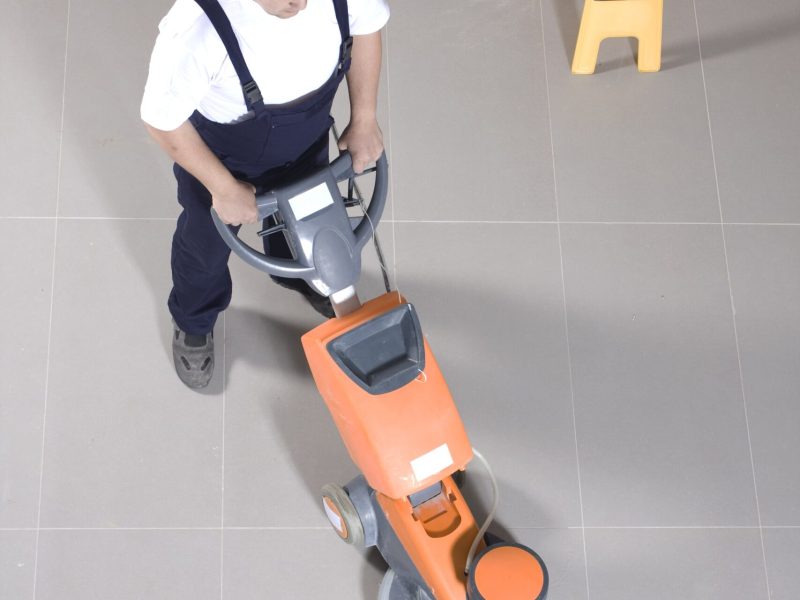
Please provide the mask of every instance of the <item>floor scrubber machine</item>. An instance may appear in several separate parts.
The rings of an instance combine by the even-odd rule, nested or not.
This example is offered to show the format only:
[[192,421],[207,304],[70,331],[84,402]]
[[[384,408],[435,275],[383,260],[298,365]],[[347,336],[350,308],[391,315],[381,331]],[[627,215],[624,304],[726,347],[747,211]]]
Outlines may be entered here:
[[[233,251],[247,263],[271,275],[302,279],[331,300],[336,316],[301,337],[312,375],[360,475],[344,486],[329,484],[322,489],[323,507],[336,533],[346,542],[363,547],[377,547],[389,566],[378,593],[378,600],[545,600],[549,577],[543,561],[533,550],[486,533],[495,508],[480,529],[455,479],[478,453],[472,448],[444,378],[422,332],[415,308],[394,290],[361,305],[355,290],[361,271],[361,251],[379,223],[386,202],[389,170],[385,154],[368,172],[375,172],[373,192],[368,206],[359,217],[348,217],[347,207],[356,203],[352,196],[355,175],[350,154],[344,153],[329,165],[295,183],[257,196],[259,218],[270,223],[259,235],[284,234],[295,258],[279,259],[254,250],[212,212],[218,230]],[[347,181],[348,193],[343,195],[338,183]]]

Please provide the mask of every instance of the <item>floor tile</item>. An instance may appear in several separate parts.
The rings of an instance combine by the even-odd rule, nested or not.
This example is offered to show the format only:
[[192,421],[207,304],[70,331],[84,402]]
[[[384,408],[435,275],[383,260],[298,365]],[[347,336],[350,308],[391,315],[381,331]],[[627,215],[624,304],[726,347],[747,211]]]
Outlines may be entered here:
[[64,216],[165,217],[178,215],[171,161],[148,135],[140,119],[139,109],[147,75],[150,56],[158,31],[158,22],[168,10],[168,4],[153,1],[136,3],[113,0],[105,3],[75,2],[71,3],[69,52],[67,69],[60,214]]
[[[474,446],[487,458],[500,482],[501,500],[498,520],[506,527],[580,525],[575,448],[564,323],[564,309],[556,227],[549,225],[401,224],[397,224],[398,288],[416,306],[424,332],[439,363]],[[479,461],[471,463],[467,478],[474,501],[473,511],[480,518],[490,506],[491,486]]]
[[197,393],[183,386],[175,374],[168,345],[171,327],[165,299],[169,289],[169,250],[173,224],[161,221],[66,221],[59,224],[52,343],[52,362],[45,452],[42,527],[178,527],[219,526],[221,519],[221,375],[215,378],[207,392]]
[[234,284],[234,298],[225,318],[227,370],[225,456],[225,526],[323,526],[327,523],[319,499],[319,490],[327,481],[345,483],[356,474],[328,412],[314,385],[300,342],[300,336],[324,320],[296,293],[274,285],[265,275],[236,260],[232,265]]
[[756,525],[753,483],[720,226],[624,225],[562,225],[570,343],[574,378],[577,427],[586,525],[612,526]]
[[386,567],[379,555],[373,551],[367,554],[343,543],[331,529],[310,530],[239,530],[225,532],[224,577],[223,600],[253,600],[267,598],[323,598],[334,600],[375,599]]
[[731,277],[749,418],[762,521],[764,525],[800,525],[800,507],[797,501],[800,490],[800,467],[796,459],[800,451],[800,441],[797,434],[800,423],[800,408],[798,404],[800,343],[800,314],[797,299],[800,294],[800,276],[796,266],[800,258],[800,227],[744,226],[728,226],[726,230]]
[[628,40],[612,39],[602,43],[596,74],[589,76],[571,75],[570,68],[583,3],[578,0],[543,0],[545,33],[560,218],[565,221],[646,222],[718,222],[720,218],[714,178],[712,156],[692,0],[665,3],[662,71],[656,74],[638,72],[634,62],[634,52]]
[[502,535],[504,539],[526,545],[537,553],[545,563],[549,576],[548,599],[568,598],[572,600],[587,600],[586,567],[582,535],[580,529],[512,529],[508,535]]
[[[378,112],[391,168],[390,199],[379,231],[391,278],[415,305],[475,446],[488,456],[502,491],[495,531],[535,548],[548,563],[552,600],[699,599],[793,600],[800,597],[797,435],[798,294],[800,117],[797,109],[800,8],[796,1],[681,0],[665,3],[663,67],[659,74],[638,74],[633,40],[604,41],[596,75],[580,77],[569,74],[582,0],[505,3],[406,0],[395,4],[384,42]],[[307,369],[298,337],[322,320],[300,298],[233,258],[234,303],[218,325],[218,374],[207,392],[191,393],[174,377],[169,346],[169,247],[177,206],[170,161],[145,132],[138,110],[159,20],[170,7],[159,1],[48,0],[37,3],[9,0],[0,25],[0,75],[22,94],[0,94],[0,302],[5,340],[0,358],[0,599],[52,599],[375,598],[385,566],[377,554],[347,548],[330,530],[318,496],[322,483],[348,481],[356,472]],[[491,494],[487,477],[477,461],[469,466],[465,493],[479,521],[486,514]],[[359,293],[364,301],[384,291],[373,247],[365,247]],[[348,92],[342,85],[333,109],[340,129],[347,125]],[[41,474],[42,492],[39,556],[35,556]],[[566,316],[560,248],[566,276]]]
[[48,0],[32,3],[21,0],[4,1],[3,20],[3,34],[0,38],[0,78],[20,92],[0,94],[0,129],[2,136],[0,147],[0,179],[3,183],[3,192],[0,196],[0,216],[55,216],[63,94],[65,44],[67,24],[67,0]]
[[[324,321],[297,293],[275,286],[267,275],[234,258],[230,261],[235,286],[231,307],[226,313],[226,356],[227,368],[225,462],[225,526],[327,526],[319,498],[319,490],[327,482],[347,483],[357,473],[348,456],[328,411],[313,382],[300,342],[300,336]],[[363,302],[384,292],[383,281],[371,241],[362,252],[362,276],[357,288]],[[391,223],[381,228],[382,245],[391,277],[393,252]],[[256,248],[258,244],[249,228],[242,231],[242,238]]]
[[797,563],[800,556],[800,528],[790,529],[766,529],[764,533],[767,564],[771,594],[771,600],[789,600],[797,597],[800,586],[800,574],[797,569]]
[[731,598],[746,598],[754,600],[768,600],[762,551],[758,529],[630,529],[586,530],[590,595],[593,600],[631,600],[645,598],[656,600],[679,598],[690,600],[727,600]]
[[768,9],[747,1],[697,0],[697,10],[723,213],[726,222],[800,222],[800,171],[797,167],[800,154],[800,113],[797,109],[797,98],[800,93],[800,65],[796,59],[800,49],[800,7],[795,0],[773,0]]
[[82,600],[108,598],[119,600],[161,599],[166,600],[184,599],[217,600],[220,596],[220,531],[98,531],[43,531],[40,538],[36,598],[40,600]]
[[0,345],[0,379],[2,386],[0,397],[0,527],[35,527],[37,519],[41,458],[43,413],[45,401],[54,232],[56,223],[50,220],[34,220],[0,219],[0,282],[0,304],[3,308],[0,324],[6,343]]
[[391,96],[393,179],[397,218],[416,220],[554,220],[555,214],[551,150],[539,9],[536,3],[507,3],[500,9],[493,3],[453,0],[432,3],[417,0],[395,3],[388,33],[388,77]]
[[0,531],[0,598],[12,600],[32,598],[33,592],[36,531]]

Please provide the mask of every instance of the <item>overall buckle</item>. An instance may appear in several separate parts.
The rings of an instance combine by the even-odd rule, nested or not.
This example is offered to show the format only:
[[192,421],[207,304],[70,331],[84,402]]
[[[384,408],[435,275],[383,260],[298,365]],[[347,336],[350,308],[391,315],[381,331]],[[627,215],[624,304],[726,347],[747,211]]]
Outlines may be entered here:
[[350,36],[342,42],[340,49],[340,54],[338,67],[339,71],[348,70],[350,65],[352,48],[353,44],[353,38],[354,37]]
[[249,82],[244,84],[242,87],[243,92],[248,104],[248,108],[253,105],[259,102],[262,102],[262,96],[260,90],[254,80]]

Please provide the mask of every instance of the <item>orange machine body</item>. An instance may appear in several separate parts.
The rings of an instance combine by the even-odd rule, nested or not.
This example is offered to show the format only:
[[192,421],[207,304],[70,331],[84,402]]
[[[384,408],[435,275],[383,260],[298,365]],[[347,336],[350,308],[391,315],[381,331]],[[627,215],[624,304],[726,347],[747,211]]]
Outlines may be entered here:
[[406,302],[398,293],[392,292],[369,301],[356,311],[343,317],[329,320],[303,336],[302,343],[316,384],[329,409],[352,459],[373,489],[391,499],[401,499],[432,485],[458,470],[463,469],[472,458],[472,449],[461,419],[437,363],[426,341],[424,345],[425,365],[417,379],[392,392],[374,395],[363,389],[346,374],[333,359],[328,350],[328,344],[343,334]]

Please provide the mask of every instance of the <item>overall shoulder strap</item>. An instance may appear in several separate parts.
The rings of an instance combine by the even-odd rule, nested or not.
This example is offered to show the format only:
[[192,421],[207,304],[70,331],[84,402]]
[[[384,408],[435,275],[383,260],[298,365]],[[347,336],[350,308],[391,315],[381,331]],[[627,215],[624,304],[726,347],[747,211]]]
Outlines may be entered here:
[[226,49],[239,79],[247,108],[251,110],[263,105],[262,95],[247,66],[229,19],[217,0],[195,0],[205,13],[218,34]]
[[353,40],[350,34],[349,15],[347,0],[333,0],[334,8],[341,36],[341,41],[338,69],[339,72],[348,72],[351,60],[351,52]]

